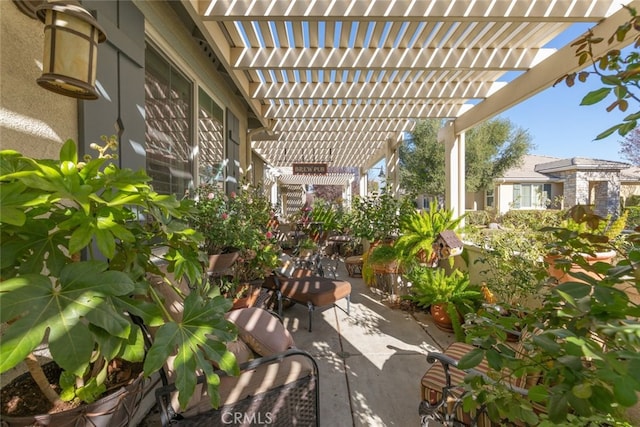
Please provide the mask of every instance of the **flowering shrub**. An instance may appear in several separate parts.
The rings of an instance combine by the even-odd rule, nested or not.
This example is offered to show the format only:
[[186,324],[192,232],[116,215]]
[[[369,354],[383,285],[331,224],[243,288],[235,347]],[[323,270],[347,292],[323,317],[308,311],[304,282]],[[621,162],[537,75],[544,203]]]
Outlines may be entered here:
[[193,196],[195,209],[192,221],[192,226],[203,234],[205,239],[204,248],[208,255],[230,252],[238,248],[240,235],[239,222],[235,212],[237,207],[236,200],[237,196],[234,192],[227,196],[220,187],[215,184],[202,184],[195,189]]
[[210,255],[232,250],[240,251],[240,255],[234,266],[234,278],[240,281],[244,281],[262,278],[269,272],[278,265],[279,248],[273,233],[268,227],[272,214],[272,208],[261,187],[247,184],[241,186],[239,192],[226,195],[217,185],[204,184],[196,188],[194,198],[196,210],[194,217],[194,227],[205,235],[205,248]]

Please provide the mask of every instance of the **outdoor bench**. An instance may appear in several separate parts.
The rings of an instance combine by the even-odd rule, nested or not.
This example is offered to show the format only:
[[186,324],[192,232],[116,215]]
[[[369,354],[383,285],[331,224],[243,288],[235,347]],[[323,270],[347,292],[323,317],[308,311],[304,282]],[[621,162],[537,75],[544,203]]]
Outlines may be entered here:
[[[462,357],[474,348],[472,345],[460,342],[454,342],[442,352],[429,352],[427,356],[427,362],[432,364],[421,379],[421,402],[419,406],[419,412],[422,427],[427,427],[432,420],[447,426],[476,426],[483,427],[504,425],[491,422],[483,407],[471,413],[464,411],[462,405],[464,394],[463,384],[465,375],[472,372],[481,375],[486,374],[489,368],[486,359],[474,368],[469,370],[461,370],[457,368],[458,362]],[[520,377],[507,377],[509,381],[508,387],[514,392],[526,396],[530,387],[538,383],[540,377],[540,373],[533,373]],[[519,345],[515,349],[516,355],[523,355],[524,349]],[[536,411],[543,412],[545,407],[534,403],[533,406]]]
[[282,317],[283,299],[299,304],[308,306],[308,331],[312,332],[312,315],[316,307],[321,307],[335,304],[339,300],[344,298],[347,302],[346,313],[350,314],[350,304],[351,284],[347,281],[327,278],[313,275],[294,277],[285,277],[277,274],[273,274],[267,278],[263,286],[276,292],[276,297],[278,314]]

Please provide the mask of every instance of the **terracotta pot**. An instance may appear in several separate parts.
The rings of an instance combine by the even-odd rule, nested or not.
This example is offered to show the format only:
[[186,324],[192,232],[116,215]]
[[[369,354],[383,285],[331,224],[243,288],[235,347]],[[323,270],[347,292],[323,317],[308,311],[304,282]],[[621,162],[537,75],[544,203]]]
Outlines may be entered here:
[[260,294],[261,289],[260,285],[251,284],[241,285],[249,288],[246,292],[246,296],[234,299],[233,304],[231,310],[253,307],[255,304]]
[[370,263],[374,273],[379,274],[397,274],[401,272],[400,269],[399,264],[397,260],[386,262]]
[[[130,384],[90,404],[84,404],[72,409],[53,414],[43,414],[31,416],[23,416],[17,417],[2,415],[0,420],[3,427],[49,426],[62,427],[127,427],[135,416],[143,397],[144,391],[144,379],[141,372],[138,377]],[[45,373],[51,382],[57,381],[60,370],[55,363],[49,362],[43,366]],[[12,381],[24,381],[30,378],[28,371]]]
[[226,270],[230,268],[239,256],[239,252],[232,252],[228,253],[218,254],[209,255],[209,261],[208,272],[221,272]]
[[[569,271],[566,272],[555,266],[557,260],[562,257],[558,255],[545,255],[544,262],[548,265],[547,270],[550,276],[556,279],[558,284],[569,281],[584,282],[576,278],[568,273],[582,272],[594,278],[599,276],[593,272],[588,272],[576,264],[573,264]],[[593,255],[586,254],[582,254],[583,258],[587,261],[590,266],[598,262],[604,262],[611,263],[616,254],[615,250],[604,252],[597,252]]]
[[447,312],[447,303],[439,303],[437,304],[432,304],[430,307],[430,312],[433,320],[436,326],[440,329],[444,331],[452,333],[454,331],[451,318]]
[[301,258],[306,258],[311,257],[314,255],[315,251],[314,249],[306,248],[301,248],[298,255]]

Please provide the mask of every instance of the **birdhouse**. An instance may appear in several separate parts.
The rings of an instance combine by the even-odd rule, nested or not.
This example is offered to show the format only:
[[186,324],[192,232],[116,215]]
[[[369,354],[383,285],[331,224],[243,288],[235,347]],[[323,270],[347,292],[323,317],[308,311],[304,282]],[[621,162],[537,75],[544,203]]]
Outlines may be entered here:
[[463,249],[463,242],[458,237],[454,231],[450,230],[446,230],[441,232],[440,232],[432,245],[434,252],[439,259],[446,259],[452,256],[459,255]]

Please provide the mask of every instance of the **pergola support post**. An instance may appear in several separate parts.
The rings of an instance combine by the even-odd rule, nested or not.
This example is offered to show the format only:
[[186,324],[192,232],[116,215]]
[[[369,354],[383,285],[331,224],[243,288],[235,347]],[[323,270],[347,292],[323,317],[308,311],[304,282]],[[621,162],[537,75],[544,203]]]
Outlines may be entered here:
[[448,121],[438,132],[438,141],[445,144],[445,207],[452,210],[455,218],[462,216],[465,211],[465,136],[463,132],[458,135],[454,134],[454,126],[452,121]]
[[364,170],[360,167],[359,176],[360,174],[359,185],[359,193],[360,197],[366,197],[368,193],[368,171]]

